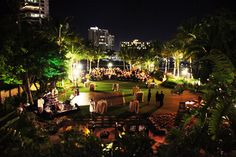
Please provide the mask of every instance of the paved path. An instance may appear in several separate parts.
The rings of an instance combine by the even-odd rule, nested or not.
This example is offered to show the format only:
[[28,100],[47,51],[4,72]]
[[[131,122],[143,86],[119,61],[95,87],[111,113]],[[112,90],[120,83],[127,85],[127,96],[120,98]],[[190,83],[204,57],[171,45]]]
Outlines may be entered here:
[[[179,102],[191,100],[197,100],[198,95],[190,92],[191,91],[185,91],[181,94],[180,95],[176,94],[171,94],[170,90],[168,89],[164,89],[166,90],[163,90],[165,95],[164,102],[164,106],[156,110],[158,111],[155,112],[160,113],[166,113],[170,112],[174,113],[178,111]],[[92,97],[95,101],[97,101],[101,99],[105,99],[108,101],[108,105],[123,105],[123,98],[120,92],[91,92],[89,93],[80,93],[80,95],[78,99],[78,105],[83,106],[87,106],[89,105],[89,101]],[[151,104],[149,105],[155,105],[155,93],[153,93],[152,96]],[[143,103],[146,104],[146,102]],[[147,107],[149,106],[144,106]]]
[[74,105],[74,103],[76,103],[80,106],[87,106],[89,105],[89,101],[92,97],[96,102],[101,99],[106,99],[108,101],[108,105],[123,105],[123,98],[121,94],[122,93],[116,92],[94,92],[84,93],[82,92],[78,95],[80,96],[77,96],[72,99]]
[[167,92],[168,90],[163,94],[165,94],[164,103],[163,107],[160,108],[155,112],[160,113],[176,112],[178,111],[179,103],[179,102],[183,102],[191,100],[197,100],[198,95],[190,92],[190,91],[185,90],[183,93],[184,94],[177,95],[179,94],[171,94],[171,91]]

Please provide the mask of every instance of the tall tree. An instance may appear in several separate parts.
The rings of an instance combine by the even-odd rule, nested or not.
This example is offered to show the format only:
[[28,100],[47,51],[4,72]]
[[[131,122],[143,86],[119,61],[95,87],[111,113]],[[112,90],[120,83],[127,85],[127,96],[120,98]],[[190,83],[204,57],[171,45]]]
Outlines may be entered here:
[[[236,34],[236,21],[235,14],[225,10],[223,10],[218,13],[214,15],[203,18],[200,22],[193,24],[188,23],[179,28],[179,37],[185,43],[185,47],[186,53],[185,57],[190,58],[194,58],[193,69],[198,78],[204,73],[208,75],[201,79],[206,81],[206,80],[211,72],[213,66],[207,61],[198,60],[202,57],[209,54],[213,50],[219,50],[225,53],[235,65],[236,62],[235,57],[235,52],[236,48],[234,44],[236,40],[235,36]],[[208,66],[212,68],[205,69],[201,68]],[[204,72],[200,71],[204,69]]]
[[[59,74],[63,74],[64,69],[64,54],[60,50],[60,46],[54,41],[56,40],[52,40],[47,36],[43,35],[44,33],[47,34],[46,28],[45,26],[45,30],[36,26],[37,25],[32,25],[26,22],[16,23],[14,24],[13,22],[9,24],[18,28],[19,23],[21,25],[21,29],[12,29],[10,32],[8,29],[8,37],[4,40],[3,47],[1,51],[5,58],[4,63],[5,61],[5,73],[2,73],[1,77],[5,82],[8,81],[8,83],[16,83],[21,84],[22,87],[27,96],[27,100],[32,104],[34,103],[30,89],[31,85],[37,81],[43,81],[42,77],[43,78],[58,78],[55,76],[59,76]],[[58,58],[62,64],[56,65]],[[44,84],[48,84],[45,81]]]
[[97,68],[99,68],[99,67],[100,63],[99,65],[101,59],[103,59],[107,57],[104,51],[99,47],[93,47],[94,52],[95,56],[95,57],[97,60]]

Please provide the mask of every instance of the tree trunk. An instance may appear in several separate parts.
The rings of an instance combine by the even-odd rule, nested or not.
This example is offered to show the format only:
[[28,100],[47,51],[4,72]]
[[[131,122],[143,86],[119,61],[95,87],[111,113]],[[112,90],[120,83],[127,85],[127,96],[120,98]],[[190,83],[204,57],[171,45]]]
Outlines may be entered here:
[[177,73],[177,77],[181,76],[180,75],[180,59],[177,59],[176,61]]
[[39,89],[36,84],[37,83],[33,83],[38,93]]
[[167,74],[168,62],[168,58],[165,58],[165,68],[164,73]]
[[32,95],[30,88],[31,84],[30,85],[30,80],[28,76],[28,75],[27,73],[24,81],[23,79],[23,82],[22,87],[25,93],[26,93],[27,99],[27,104],[29,102],[32,106],[34,103]]
[[29,101],[33,106],[34,103],[31,90],[30,89],[31,86],[29,76],[27,79],[27,86],[28,90],[27,88],[29,95]]
[[92,69],[92,60],[88,60],[90,61],[89,64],[89,73],[91,73]]
[[39,81],[40,89],[39,88],[39,93],[42,93],[46,91],[47,89],[47,81],[46,83],[43,81]]
[[176,60],[174,60],[174,66],[173,71],[173,75],[176,76]]
[[192,72],[193,74],[192,64],[192,60],[191,56],[189,60],[190,64],[190,79],[193,79],[193,75]]
[[126,67],[125,62],[125,61],[123,61],[123,70],[125,70],[125,65]]
[[97,62],[97,68],[99,68],[99,64],[100,60],[98,57]]
[[89,70],[89,59],[87,59],[87,66],[86,69],[88,73]]
[[133,62],[129,61],[130,68],[130,72],[132,69],[132,63]]

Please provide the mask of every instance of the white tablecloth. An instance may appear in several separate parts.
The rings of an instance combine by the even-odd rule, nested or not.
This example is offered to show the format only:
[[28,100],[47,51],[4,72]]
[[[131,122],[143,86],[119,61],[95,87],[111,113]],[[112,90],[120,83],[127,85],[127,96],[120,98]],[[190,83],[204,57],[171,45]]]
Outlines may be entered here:
[[98,113],[102,114],[106,112],[107,112],[107,105],[108,105],[107,101],[102,99],[103,100],[99,100],[96,105],[95,109],[96,113]]
[[132,100],[134,101],[130,101],[129,108],[131,113],[132,112],[139,113],[139,101],[137,100]]
[[118,83],[114,83],[112,86],[112,90],[115,91],[119,91],[119,84]]
[[132,91],[133,95],[134,95],[141,90],[140,89],[140,88],[136,86],[132,88]]

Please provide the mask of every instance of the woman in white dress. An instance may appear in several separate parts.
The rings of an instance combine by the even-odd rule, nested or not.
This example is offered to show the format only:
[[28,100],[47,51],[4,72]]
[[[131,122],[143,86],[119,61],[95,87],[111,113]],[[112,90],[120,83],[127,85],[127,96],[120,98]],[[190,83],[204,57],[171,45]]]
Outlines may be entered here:
[[91,118],[93,119],[93,114],[95,111],[95,102],[92,98],[90,101],[89,110]]

